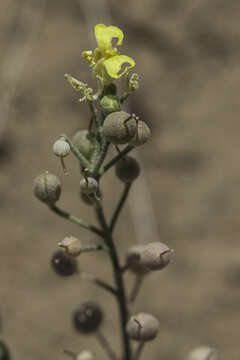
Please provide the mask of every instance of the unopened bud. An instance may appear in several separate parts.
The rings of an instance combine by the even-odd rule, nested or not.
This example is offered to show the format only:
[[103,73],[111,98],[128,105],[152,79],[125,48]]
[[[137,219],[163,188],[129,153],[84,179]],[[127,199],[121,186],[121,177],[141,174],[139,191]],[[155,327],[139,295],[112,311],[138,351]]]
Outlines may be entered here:
[[87,195],[95,195],[98,189],[98,185],[97,181],[93,178],[92,177],[88,177],[83,179],[80,181],[80,189]]
[[65,141],[61,139],[60,139],[56,141],[53,146],[53,151],[56,156],[61,157],[65,157],[69,154],[70,150],[70,148],[69,144]]
[[114,144],[123,144],[127,143],[132,139],[136,132],[136,120],[131,117],[131,115],[126,112],[122,111],[117,111],[119,112],[114,112],[108,115],[105,120],[103,126],[103,134],[107,140],[108,141]]
[[144,342],[145,341],[149,341],[153,340],[156,336],[158,332],[159,328],[159,321],[153,316],[149,314],[144,313],[140,313],[131,317],[127,324],[127,331],[128,335],[131,339]]
[[120,106],[119,101],[117,96],[113,95],[107,95],[102,98],[100,103],[102,108],[104,109],[104,113],[107,115],[111,113],[120,111]]
[[54,175],[47,172],[44,172],[46,173],[40,175],[35,178],[34,183],[33,190],[36,197],[41,201],[49,205],[53,205],[58,200],[59,200],[61,193],[61,183],[58,177]]
[[143,266],[150,270],[160,270],[164,268],[170,261],[172,253],[172,251],[166,244],[159,242],[154,242],[147,244],[143,251],[141,253],[141,258],[140,262],[142,266]]
[[82,249],[82,245],[81,241],[77,238],[70,236],[72,237],[66,237],[60,241],[58,245],[62,248],[63,248],[65,255],[72,257],[76,257],[80,255]]
[[218,352],[217,350],[208,346],[201,346],[194,348],[189,354],[186,360],[217,360],[219,359]]

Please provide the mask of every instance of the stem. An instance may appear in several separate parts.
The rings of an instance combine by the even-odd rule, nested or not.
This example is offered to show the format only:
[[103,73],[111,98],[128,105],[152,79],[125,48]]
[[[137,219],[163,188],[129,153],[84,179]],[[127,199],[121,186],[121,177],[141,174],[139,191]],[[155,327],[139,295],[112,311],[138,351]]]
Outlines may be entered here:
[[109,251],[108,247],[104,246],[106,245],[99,244],[95,244],[97,245],[93,245],[83,246],[81,250],[81,253],[87,252],[100,251],[104,251],[108,252]]
[[121,196],[117,206],[111,220],[110,225],[110,232],[113,233],[115,225],[121,210],[126,200],[131,187],[132,183],[126,183],[123,192]]
[[107,340],[103,334],[99,329],[96,334],[96,337],[101,345],[108,355],[111,360],[117,360],[117,357],[115,353]]
[[102,164],[103,163],[107,153],[108,148],[110,144],[109,142],[104,139],[102,139],[102,147],[101,152],[100,152],[93,169],[93,176],[96,176]]
[[138,345],[137,349],[136,350],[136,351],[133,356],[133,360],[138,360],[141,354],[145,344],[145,342],[140,342]]
[[113,166],[122,158],[134,148],[135,147],[131,146],[128,145],[116,156],[100,170],[100,176],[101,176],[106,172]]
[[64,139],[69,145],[72,152],[77,158],[80,162],[83,168],[89,168],[90,164],[89,162],[85,157],[85,156],[81,154],[77,148],[66,135],[61,135]]
[[83,220],[61,209],[55,205],[52,205],[48,208],[60,216],[71,221],[72,222],[80,226],[97,234],[102,237],[103,237],[103,232],[99,229],[93,225],[91,225],[87,223]]
[[137,295],[138,295],[142,285],[143,281],[143,276],[141,275],[136,275],[134,282],[134,283],[131,293],[129,297],[129,303],[133,304],[136,299]]
[[93,275],[89,273],[85,272],[80,272],[81,278],[81,279],[90,281],[92,282],[103,289],[109,292],[115,296],[117,296],[117,291],[110,285],[104,281],[99,279]]
[[110,251],[110,256],[112,264],[115,282],[116,284],[118,295],[117,297],[119,310],[121,323],[122,339],[123,346],[124,352],[124,360],[131,360],[131,351],[129,339],[126,331],[126,327],[128,319],[128,315],[127,302],[123,280],[119,261],[118,256],[112,236],[109,228],[106,222],[101,203],[99,200],[96,200],[96,207],[95,207],[99,222],[101,224],[104,234],[104,239]]
[[101,124],[97,116],[95,107],[94,106],[92,101],[88,101],[88,103],[90,110],[92,114],[92,119],[94,120],[97,127],[98,129],[101,125]]

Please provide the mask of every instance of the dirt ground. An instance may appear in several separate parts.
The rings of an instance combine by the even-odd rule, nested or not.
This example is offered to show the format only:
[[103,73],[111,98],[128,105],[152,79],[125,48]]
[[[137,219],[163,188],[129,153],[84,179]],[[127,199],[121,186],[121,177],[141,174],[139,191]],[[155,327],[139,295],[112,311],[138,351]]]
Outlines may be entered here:
[[[62,348],[78,351],[89,348],[96,352],[98,360],[107,358],[94,337],[78,336],[71,327],[71,315],[74,308],[83,301],[98,299],[102,304],[106,314],[103,329],[116,349],[120,348],[116,319],[116,306],[106,293],[76,275],[68,279],[59,278],[50,268],[49,260],[60,239],[68,235],[79,236],[85,244],[97,240],[94,236],[72,224],[60,219],[34,198],[32,191],[32,183],[35,176],[47,169],[60,177],[63,183],[63,192],[59,205],[94,222],[93,211],[78,199],[79,166],[72,156],[67,161],[69,177],[64,176],[52,152],[52,143],[62,133],[73,134],[76,129],[85,127],[89,118],[87,106],[78,104],[76,95],[65,81],[63,74],[69,72],[81,80],[91,82],[87,67],[79,52],[93,47],[88,25],[92,22],[103,22],[111,18],[111,23],[123,29],[125,36],[122,52],[135,58],[142,85],[127,107],[142,117],[152,129],[152,140],[136,153],[144,169],[143,179],[136,182],[117,228],[116,239],[122,259],[127,248],[138,241],[164,241],[175,251],[170,265],[162,272],[153,274],[144,284],[132,312],[151,312],[159,318],[161,327],[157,340],[145,347],[143,359],[183,360],[192,347],[205,344],[218,348],[222,359],[239,360],[240,263],[239,222],[240,207],[239,124],[240,108],[239,96],[240,90],[240,28],[239,21],[240,3],[236,1],[208,0],[125,0],[104,2],[65,0],[38,1],[30,0],[1,0],[0,5],[0,142],[0,205],[1,239],[0,262],[0,305],[3,321],[4,335],[10,345],[14,359],[30,360],[65,359]],[[105,255],[90,254],[79,258],[79,268],[111,281],[110,265]],[[122,188],[112,172],[107,175],[103,185],[104,203],[109,218]],[[130,289],[133,278],[128,274],[126,278]]]

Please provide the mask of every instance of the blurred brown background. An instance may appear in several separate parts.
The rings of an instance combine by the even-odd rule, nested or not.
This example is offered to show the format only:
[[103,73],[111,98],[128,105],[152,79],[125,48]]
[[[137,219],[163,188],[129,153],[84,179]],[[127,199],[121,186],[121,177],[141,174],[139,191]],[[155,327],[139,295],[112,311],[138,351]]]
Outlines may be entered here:
[[[0,5],[0,201],[1,227],[0,274],[0,306],[3,318],[4,334],[12,350],[14,359],[37,360],[48,358],[63,360],[62,348],[78,351],[88,348],[97,351],[97,359],[107,359],[94,337],[79,336],[72,330],[70,318],[73,309],[83,301],[97,299],[101,301],[107,314],[103,329],[117,350],[119,337],[115,319],[116,305],[108,294],[81,280],[79,276],[63,279],[54,274],[49,265],[49,260],[60,239],[67,235],[79,236],[86,243],[96,240],[94,236],[72,224],[60,219],[32,196],[32,181],[35,176],[47,169],[61,177],[64,186],[60,206],[95,222],[91,209],[78,199],[79,166],[73,156],[66,160],[70,175],[65,178],[52,152],[52,143],[62,133],[73,134],[76,129],[86,126],[89,116],[87,106],[78,104],[77,97],[63,77],[66,72],[91,83],[87,65],[81,57],[80,52],[94,47],[89,27],[99,21],[119,26],[125,32],[125,39],[121,52],[135,58],[141,79],[141,87],[128,104],[129,108],[146,120],[152,130],[152,141],[137,151],[144,170],[144,177],[136,182],[118,225],[116,239],[123,258],[125,249],[138,241],[164,241],[176,251],[173,261],[164,271],[152,275],[144,285],[132,311],[152,312],[161,321],[161,330],[157,340],[146,347],[143,359],[184,359],[193,346],[207,344],[218,348],[223,359],[239,360],[240,260],[239,252],[240,212],[239,125],[240,106],[239,102],[240,82],[239,60],[240,30],[239,20],[240,4],[236,1],[211,0],[147,0],[96,1],[66,0],[1,0]],[[80,269],[91,272],[111,281],[110,265],[105,255],[86,254],[80,258]],[[104,202],[109,217],[122,187],[110,172],[104,182]],[[130,287],[133,279],[127,275]]]

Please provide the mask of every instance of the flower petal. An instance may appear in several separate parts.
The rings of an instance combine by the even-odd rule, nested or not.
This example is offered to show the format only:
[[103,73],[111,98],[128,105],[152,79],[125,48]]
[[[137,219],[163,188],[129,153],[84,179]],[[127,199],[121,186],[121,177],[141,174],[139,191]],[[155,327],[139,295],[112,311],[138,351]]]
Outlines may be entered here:
[[[106,60],[104,60],[104,66],[107,73],[110,77],[115,79],[119,78],[123,75],[131,68],[135,66],[135,61],[131,58],[127,56],[123,55],[117,55],[119,56],[114,56]],[[126,64],[126,66],[122,66]]]
[[112,46],[111,42],[113,38],[117,38],[118,40],[117,45],[121,45],[124,37],[122,30],[117,27],[113,26],[107,26],[103,24],[97,24],[95,27],[95,36],[97,41],[98,47],[103,56],[105,55],[106,51],[110,51],[112,50]]

